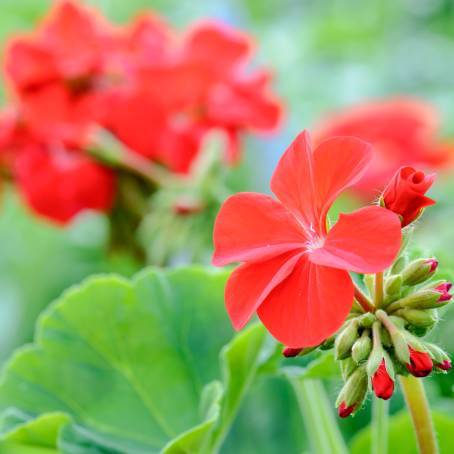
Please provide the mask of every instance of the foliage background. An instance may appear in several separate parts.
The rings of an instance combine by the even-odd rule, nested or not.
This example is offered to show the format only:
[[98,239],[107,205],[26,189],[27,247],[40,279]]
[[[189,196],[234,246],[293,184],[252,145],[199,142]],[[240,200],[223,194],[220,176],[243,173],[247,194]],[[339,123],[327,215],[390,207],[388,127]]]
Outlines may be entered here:
[[[257,59],[261,64],[272,67],[276,76],[275,88],[286,104],[286,118],[278,134],[266,137],[248,139],[245,145],[245,160],[238,171],[241,189],[266,191],[270,174],[283,150],[297,132],[310,126],[326,112],[361,100],[404,93],[417,95],[434,103],[443,114],[443,136],[454,135],[454,3],[450,0],[375,0],[371,1],[349,0],[199,0],[87,0],[116,22],[121,23],[142,9],[150,8],[165,16],[174,26],[183,27],[200,18],[213,17],[244,29],[254,36],[258,49]],[[107,255],[108,224],[102,216],[91,214],[81,215],[68,230],[61,230],[31,216],[8,189],[3,194],[0,222],[0,360],[4,361],[14,348],[31,340],[36,317],[44,307],[70,285],[95,272],[115,271],[130,277],[139,267],[130,257]],[[285,381],[274,378],[259,382],[248,397],[224,449],[224,453],[275,452],[297,453],[307,448],[307,440],[291,389]],[[454,187],[452,175],[443,175],[433,193],[439,203],[419,226],[418,245],[440,258],[443,268],[454,269],[454,233],[452,228]],[[32,28],[52,2],[48,0],[1,0],[0,42],[5,43],[9,35]],[[436,408],[454,417],[453,392],[454,377],[450,375],[428,380],[431,401]],[[454,354],[454,339],[451,334],[454,313],[447,313],[438,335],[441,344]],[[344,435],[350,438],[369,421],[367,410],[354,419],[340,422]],[[402,398],[398,396],[392,400],[392,412],[402,408]],[[337,382],[328,383],[333,396],[337,390]],[[355,201],[344,200],[347,205]]]

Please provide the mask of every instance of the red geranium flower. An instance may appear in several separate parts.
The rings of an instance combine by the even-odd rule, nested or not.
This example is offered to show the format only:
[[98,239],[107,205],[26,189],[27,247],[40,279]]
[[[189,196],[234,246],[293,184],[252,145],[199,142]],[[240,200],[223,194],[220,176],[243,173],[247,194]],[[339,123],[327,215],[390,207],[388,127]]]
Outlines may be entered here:
[[100,99],[102,83],[99,78],[104,72],[110,47],[110,28],[92,11],[82,7],[76,2],[67,0],[57,3],[47,19],[33,35],[16,38],[10,43],[6,57],[6,70],[11,82],[21,101],[23,113],[30,128],[38,130],[50,136],[65,140],[78,141],[88,125],[97,117],[101,108]]
[[59,147],[53,147],[36,144],[31,144],[23,147],[15,162],[15,177],[20,192],[31,208],[37,213],[58,223],[66,223],[83,210],[90,209],[101,211],[108,211],[113,204],[115,189],[115,181],[113,173],[108,169],[95,163],[78,151],[69,150]]
[[437,111],[429,104],[418,99],[402,97],[369,102],[344,109],[337,114],[329,116],[316,127],[315,142],[319,143],[329,137],[340,135],[352,135],[371,143],[376,151],[372,164],[364,176],[355,186],[359,193],[374,198],[382,189],[399,167],[406,165],[425,168],[438,168],[451,160],[453,146],[439,141],[437,135],[440,125]]
[[384,206],[402,217],[402,227],[409,224],[419,217],[423,209],[436,203],[435,201],[425,195],[432,185],[435,179],[435,174],[425,175],[423,171],[418,171],[411,167],[407,166],[399,169],[389,183],[385,189],[382,198]]
[[337,137],[324,142],[312,153],[309,134],[303,131],[295,140],[281,159],[271,181],[271,188],[278,199],[255,193],[239,193],[229,198],[222,207],[215,222],[214,235],[215,251],[213,261],[214,265],[224,265],[233,262],[245,262],[230,276],[225,293],[227,310],[236,329],[242,328],[256,311],[259,317],[274,337],[287,346],[297,348],[317,345],[338,330],[352,306],[354,290],[348,271],[371,273],[381,271],[391,264],[400,247],[401,231],[399,218],[391,211],[375,206],[367,207],[341,217],[331,230],[327,232],[327,212],[338,194],[356,182],[365,171],[372,155],[370,145],[358,139],[350,137]]

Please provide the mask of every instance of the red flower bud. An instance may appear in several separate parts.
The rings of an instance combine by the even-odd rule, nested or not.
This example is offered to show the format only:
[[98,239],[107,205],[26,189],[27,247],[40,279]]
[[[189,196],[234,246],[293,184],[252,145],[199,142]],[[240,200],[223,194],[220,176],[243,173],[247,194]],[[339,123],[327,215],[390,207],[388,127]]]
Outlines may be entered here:
[[452,368],[452,364],[450,360],[448,358],[440,363],[435,364],[435,367],[442,370],[447,371],[451,369]]
[[384,191],[383,196],[384,206],[395,213],[402,217],[402,228],[415,220],[420,214],[422,209],[428,206],[435,204],[435,201],[425,196],[425,194],[434,182],[435,173],[427,176],[421,171],[417,171],[411,167],[402,167],[396,173]]
[[427,258],[426,263],[431,265],[430,266],[429,272],[432,273],[437,269],[439,263],[436,259],[432,258],[428,259]]
[[425,352],[415,350],[411,347],[409,347],[410,353],[410,363],[406,364],[407,369],[413,376],[418,377],[424,377],[430,374],[433,368],[433,364],[432,360],[429,355]]
[[282,352],[283,356],[288,358],[293,357],[295,357],[299,355],[303,349],[304,348],[299,348],[285,347]]
[[452,283],[448,282],[436,286],[434,290],[438,291],[440,293],[440,297],[438,301],[443,302],[441,301],[446,301],[451,300],[452,296],[449,292],[452,287]]
[[355,409],[356,405],[357,404],[353,404],[347,407],[345,402],[344,401],[339,405],[338,409],[338,413],[339,417],[344,418],[345,418],[351,415]]
[[391,397],[394,391],[394,382],[387,371],[385,362],[383,359],[377,370],[374,374],[372,380],[372,386],[375,393],[377,397],[382,399],[387,400]]

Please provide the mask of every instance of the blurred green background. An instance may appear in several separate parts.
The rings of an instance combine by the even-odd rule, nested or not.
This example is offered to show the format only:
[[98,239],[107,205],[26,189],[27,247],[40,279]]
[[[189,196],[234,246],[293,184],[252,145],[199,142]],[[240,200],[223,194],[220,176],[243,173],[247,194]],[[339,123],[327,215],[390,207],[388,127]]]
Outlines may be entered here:
[[[363,100],[397,94],[412,94],[430,101],[443,113],[443,136],[454,135],[454,4],[451,0],[318,0],[92,0],[85,3],[95,6],[115,22],[122,23],[141,10],[152,9],[165,17],[172,24],[181,29],[199,18],[215,18],[245,30],[254,37],[257,47],[257,62],[272,69],[275,74],[275,88],[287,107],[281,130],[270,136],[246,139],[245,159],[240,172],[242,189],[267,191],[269,177],[280,155],[297,132],[312,125],[328,111]],[[0,361],[4,361],[15,347],[31,340],[35,321],[40,311],[66,288],[92,273],[114,271],[130,276],[139,268],[130,257],[107,255],[109,227],[103,216],[88,214],[81,215],[68,230],[61,230],[31,216],[10,190],[4,190],[0,215]],[[224,449],[223,453],[297,453],[308,448],[301,419],[290,387],[283,380],[273,379],[260,382],[248,397]],[[419,226],[418,247],[440,258],[442,268],[454,268],[454,234],[452,223],[454,216],[454,183],[452,176],[444,175],[432,194],[440,201]],[[0,42],[4,43],[10,36],[33,27],[52,2],[48,0],[0,0]],[[452,374],[430,379],[429,390],[434,407],[454,415],[452,384],[454,379]],[[454,341],[450,326],[454,321],[452,310],[443,320],[437,338],[453,355]],[[368,422],[368,409],[352,419],[341,422],[343,432],[348,439]],[[392,402],[392,412],[402,408],[402,397],[396,396]],[[330,393],[335,396],[339,383],[330,383]]]

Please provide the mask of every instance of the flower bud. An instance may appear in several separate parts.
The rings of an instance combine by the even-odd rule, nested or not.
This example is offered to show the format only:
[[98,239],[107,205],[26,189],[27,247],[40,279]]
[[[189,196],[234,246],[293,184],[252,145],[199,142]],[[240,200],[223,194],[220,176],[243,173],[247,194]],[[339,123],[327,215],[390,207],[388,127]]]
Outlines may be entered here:
[[368,381],[366,372],[364,367],[358,367],[348,379],[340,393],[337,400],[338,412],[340,417],[347,417],[358,409],[362,404],[367,393]]
[[396,315],[402,317],[411,325],[422,328],[429,328],[439,321],[436,312],[427,310],[409,309],[404,309],[396,312]]
[[433,362],[435,368],[444,371],[450,370],[452,366],[450,359],[446,352],[436,345],[430,343],[426,343],[425,346]]
[[364,328],[368,328],[372,327],[373,324],[376,319],[376,318],[373,313],[369,312],[368,312],[358,317],[358,321],[359,325],[360,326]]
[[402,277],[400,274],[392,275],[386,279],[384,290],[385,290],[385,299],[388,301],[399,298],[401,293],[402,285]]
[[421,258],[423,259],[417,259],[408,264],[402,271],[402,281],[404,285],[412,286],[423,282],[430,278],[438,267],[438,261],[432,258],[428,259]]
[[359,335],[358,332],[358,324],[356,319],[348,323],[344,329],[337,335],[334,346],[335,357],[337,360],[346,358],[350,356],[352,347]]
[[353,360],[352,358],[346,358],[345,360],[341,360],[340,363],[341,373],[344,380],[345,382],[352,373],[356,370],[358,366],[357,365]]
[[443,306],[448,303],[452,297],[452,295],[448,293],[452,285],[451,283],[444,282],[433,288],[423,288],[397,301],[392,303],[386,308],[389,313],[402,309],[412,308],[421,310],[438,308]]
[[372,349],[372,341],[370,337],[370,333],[369,330],[365,330],[360,338],[356,340],[352,347],[351,356],[354,361],[358,364],[368,358],[370,353]]
[[299,356],[303,356],[310,353],[316,349],[317,347],[298,348],[288,347],[284,347],[282,354],[284,357],[289,358]]
[[433,363],[431,358],[429,354],[425,352],[416,350],[409,346],[410,352],[410,361],[405,364],[407,369],[413,376],[418,377],[424,377],[430,374],[433,368]]
[[424,195],[434,182],[435,176],[434,174],[426,176],[422,171],[417,171],[411,167],[403,167],[398,170],[385,189],[381,199],[381,204],[388,209],[399,215],[402,221],[402,227],[406,226],[418,218],[425,207],[432,205],[436,202]]
[[452,297],[452,295],[448,292],[450,291],[452,287],[452,283],[448,282],[444,282],[446,283],[441,284],[434,288],[435,291],[439,292],[441,296],[438,300],[438,302],[444,302],[449,301]]
[[384,359],[383,359],[375,373],[372,378],[372,387],[376,396],[384,400],[388,400],[392,395],[394,391],[394,381],[388,371],[386,367],[386,363]]

